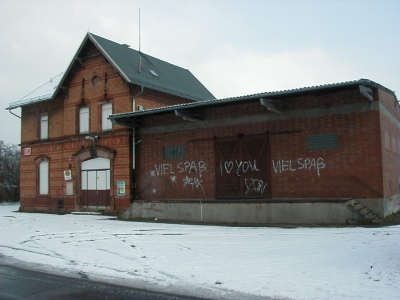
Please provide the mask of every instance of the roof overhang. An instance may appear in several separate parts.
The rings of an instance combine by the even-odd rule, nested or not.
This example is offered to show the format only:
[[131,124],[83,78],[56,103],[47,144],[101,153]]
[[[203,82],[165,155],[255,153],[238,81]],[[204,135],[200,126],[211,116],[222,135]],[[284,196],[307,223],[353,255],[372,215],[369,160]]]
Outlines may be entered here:
[[236,97],[229,98],[200,101],[193,103],[188,103],[157,108],[146,110],[111,115],[109,118],[115,124],[123,125],[126,124],[136,124],[136,127],[140,126],[136,121],[144,117],[170,113],[174,113],[177,117],[181,117],[189,121],[202,121],[201,115],[199,118],[199,112],[202,108],[227,105],[252,101],[258,101],[270,111],[276,113],[282,113],[282,102],[278,99],[293,96],[312,94],[322,94],[346,88],[359,88],[360,92],[365,96],[368,101],[373,101],[372,88],[379,88],[387,91],[396,97],[394,92],[377,83],[367,79],[361,79],[359,80],[339,83],[308,87],[296,89],[271,92],[262,93]]

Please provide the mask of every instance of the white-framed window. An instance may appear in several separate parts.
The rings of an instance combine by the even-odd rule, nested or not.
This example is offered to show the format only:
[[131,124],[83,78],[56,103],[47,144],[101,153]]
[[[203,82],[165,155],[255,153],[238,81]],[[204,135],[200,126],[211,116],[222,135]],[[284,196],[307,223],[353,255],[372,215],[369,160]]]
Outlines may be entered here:
[[40,139],[45,140],[43,139],[48,139],[48,115],[46,114],[47,115],[42,115],[40,121]]
[[40,162],[39,167],[39,194],[43,195],[48,194],[49,194],[49,162],[46,160],[44,160]]
[[80,107],[79,125],[79,132],[82,133],[88,133],[89,131],[89,107],[82,107],[81,109]]
[[112,113],[112,103],[107,103],[102,105],[102,130],[104,131],[111,130],[112,128],[112,122],[108,118]]

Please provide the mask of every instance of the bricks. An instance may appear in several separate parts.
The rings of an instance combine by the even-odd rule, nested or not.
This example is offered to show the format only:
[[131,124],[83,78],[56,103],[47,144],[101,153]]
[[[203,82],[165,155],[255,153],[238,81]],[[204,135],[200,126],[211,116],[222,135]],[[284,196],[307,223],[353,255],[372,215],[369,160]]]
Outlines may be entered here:
[[[399,155],[392,148],[391,152],[382,148],[383,129],[389,132],[391,146],[399,139],[398,128],[393,121],[387,121],[380,110],[372,109],[346,112],[345,108],[357,104],[365,106],[366,100],[355,87],[317,96],[311,95],[282,98],[285,108],[283,115],[298,111],[304,115],[290,118],[269,118],[267,109],[259,104],[258,100],[206,108],[202,112],[206,120],[198,123],[198,127],[177,117],[172,113],[149,116],[142,120],[143,130],[138,132],[143,141],[138,148],[139,199],[215,199],[219,188],[216,184],[215,174],[218,170],[213,137],[236,137],[239,133],[248,136],[270,132],[269,146],[270,178],[263,178],[263,182],[270,182],[271,198],[385,198],[399,193],[395,183],[400,180]],[[308,150],[306,140],[308,134],[337,133],[338,139],[338,149]],[[185,159],[169,160],[163,159],[163,146],[186,145],[186,155]],[[198,164],[201,160],[207,167],[201,174],[194,168],[193,172],[183,171],[180,167],[187,162]],[[375,94],[384,97],[382,106],[394,101],[393,96],[375,91]],[[390,110],[393,117],[399,120],[398,105]],[[255,121],[250,116],[255,115],[260,120],[259,114],[266,114],[265,121]],[[331,113],[331,108],[342,107],[342,113]],[[142,133],[151,132],[151,128],[157,128],[157,133]],[[310,116],[305,115],[305,111],[310,111]]]
[[[64,198],[64,211],[79,210],[82,206],[80,200],[81,194],[80,183],[80,161],[75,160],[78,154],[91,148],[92,142],[84,138],[88,135],[101,137],[95,145],[113,151],[115,154],[111,171],[112,176],[111,189],[112,198],[109,213],[125,210],[134,196],[134,178],[132,168],[132,130],[121,125],[113,125],[113,131],[101,131],[101,104],[112,102],[113,106],[113,113],[119,113],[132,111],[132,100],[141,88],[137,86],[129,86],[106,60],[97,50],[93,48],[91,52],[94,56],[85,60],[85,67],[77,70],[67,82],[67,93],[60,93],[56,99],[22,107],[22,125],[21,144],[22,148],[31,148],[31,155],[21,155],[21,210],[28,211],[42,211],[53,212],[57,210],[57,199]],[[146,108],[160,107],[165,105],[182,103],[188,100],[160,92],[146,89],[136,101]],[[38,169],[34,159],[42,156],[49,157],[49,195],[38,195]],[[79,134],[79,108],[84,105],[90,108],[90,132],[83,134]],[[40,130],[39,125],[40,115],[46,112],[49,116],[49,139],[40,140],[39,135]],[[63,174],[64,170],[72,170],[73,196],[66,196],[66,182]],[[121,180],[126,182],[126,191],[125,196],[117,196],[116,183]],[[98,80],[92,82],[93,76],[97,76]]]

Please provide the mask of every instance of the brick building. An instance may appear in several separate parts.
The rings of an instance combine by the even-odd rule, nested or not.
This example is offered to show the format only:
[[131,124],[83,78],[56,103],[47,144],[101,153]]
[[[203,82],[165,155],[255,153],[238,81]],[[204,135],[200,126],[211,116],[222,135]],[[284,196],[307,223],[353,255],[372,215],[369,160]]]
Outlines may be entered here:
[[262,224],[269,223],[301,223],[344,224],[368,221],[378,222],[383,218],[399,210],[400,202],[400,107],[394,92],[370,80],[362,79],[356,81],[216,100],[201,101],[109,116],[112,122],[132,128],[141,143],[135,145],[137,196],[130,206],[120,217],[124,219],[151,219],[183,221]]
[[127,208],[135,195],[135,145],[137,141],[131,128],[120,125],[113,125],[108,118],[110,114],[116,114],[212,99],[213,95],[187,70],[134,50],[127,45],[122,45],[88,33],[81,44],[53,94],[49,96],[19,101],[10,105],[7,109],[11,111],[16,108],[21,107],[21,204],[20,211],[57,211],[60,204],[65,212],[86,209],[105,210],[110,213],[116,213]]
[[57,211],[60,203],[65,211],[92,209],[121,214],[122,219],[152,219],[201,222],[254,224],[277,223],[308,223],[341,224],[370,220],[375,222],[399,210],[400,202],[400,108],[395,93],[379,84],[365,79],[348,82],[222,99],[216,99],[189,71],[88,32],[53,94],[49,96],[18,101],[6,109],[21,108],[21,211]]

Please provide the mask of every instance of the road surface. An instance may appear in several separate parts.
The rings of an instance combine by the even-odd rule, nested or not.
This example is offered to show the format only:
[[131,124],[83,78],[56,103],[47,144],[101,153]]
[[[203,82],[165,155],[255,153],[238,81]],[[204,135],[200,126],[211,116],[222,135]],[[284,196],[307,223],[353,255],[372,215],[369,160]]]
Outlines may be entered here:
[[198,300],[199,298],[181,296],[164,294],[136,289],[131,289],[124,287],[96,282],[91,281],[85,278],[71,278],[24,269],[6,265],[0,264],[0,299],[5,300],[11,299],[36,300],[52,300],[57,299],[70,300],[74,299],[97,300],[107,299],[108,300],[130,299],[141,300]]

